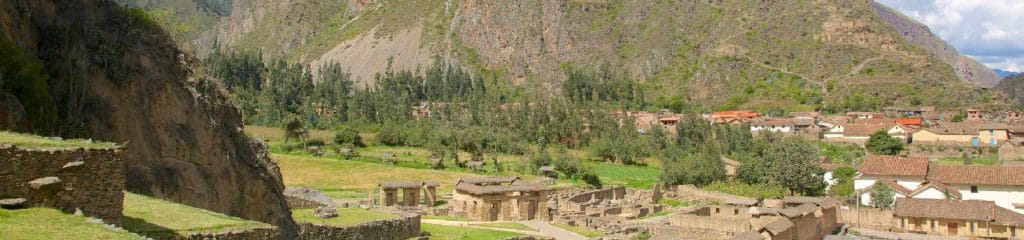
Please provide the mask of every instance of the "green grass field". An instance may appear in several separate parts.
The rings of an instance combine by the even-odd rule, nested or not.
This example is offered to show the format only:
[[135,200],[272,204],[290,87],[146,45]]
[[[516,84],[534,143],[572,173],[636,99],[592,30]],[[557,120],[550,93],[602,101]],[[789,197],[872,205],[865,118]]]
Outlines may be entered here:
[[109,239],[113,240],[130,239],[139,239],[140,237],[127,232],[110,229],[97,222],[90,221],[85,217],[67,214],[55,209],[45,208],[29,208],[31,209],[12,210],[0,209],[0,239],[11,240],[52,239]]
[[359,208],[336,208],[339,216],[334,218],[325,219],[312,216],[313,209],[300,209],[292,211],[292,218],[298,223],[306,222],[316,224],[335,226],[349,226],[376,220],[397,218],[398,216],[393,213],[370,209],[371,210],[366,210]]
[[553,225],[560,228],[579,234],[588,238],[594,238],[599,237],[604,235],[604,232],[599,230],[591,230],[586,228],[573,226],[568,225],[568,224],[557,223],[555,224],[551,224]]
[[478,229],[462,227],[444,226],[432,224],[422,224],[421,227],[422,231],[428,232],[431,234],[430,239],[451,240],[472,240],[495,239],[503,239],[518,236],[522,236],[522,234],[500,231]]
[[0,131],[0,144],[12,144],[19,147],[34,148],[76,148],[80,147],[85,148],[107,148],[116,147],[116,144],[80,139],[64,139],[43,137],[34,135],[8,132],[4,131]]
[[490,223],[485,223],[473,224],[471,225],[478,226],[501,228],[518,230],[533,231],[537,231],[537,229],[532,228],[522,224],[514,222],[488,222]]
[[658,177],[660,171],[658,168],[647,166],[637,166],[619,165],[608,163],[592,161],[586,161],[587,164],[593,167],[601,179],[603,184],[611,184],[624,185],[628,187],[644,189],[650,189],[654,184],[660,181]]
[[[973,158],[969,160],[972,165],[985,165],[989,166],[994,165],[999,165],[1003,163],[994,157],[990,157],[986,158]],[[949,165],[964,165],[964,159],[960,157],[946,157],[938,160],[938,164]]]
[[269,224],[245,220],[201,209],[162,200],[142,195],[125,192],[122,227],[129,231],[151,237],[172,237],[178,235],[188,235],[196,233],[211,233],[270,226]]

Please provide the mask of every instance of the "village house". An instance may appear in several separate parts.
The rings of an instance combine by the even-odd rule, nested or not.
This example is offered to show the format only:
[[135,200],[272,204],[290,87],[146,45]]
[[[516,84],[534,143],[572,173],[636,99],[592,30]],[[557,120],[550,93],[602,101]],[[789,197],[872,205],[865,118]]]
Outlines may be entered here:
[[551,218],[547,205],[547,197],[548,189],[543,185],[521,181],[518,177],[488,177],[484,178],[461,178],[455,183],[451,202],[451,210],[453,215],[466,216],[478,221],[505,221],[528,220],[547,220]]
[[870,189],[876,184],[885,184],[896,192],[898,197],[906,197],[912,193],[912,189],[917,189],[926,179],[929,168],[929,159],[925,157],[906,157],[882,155],[868,155],[860,167],[860,174],[854,181],[854,189],[858,194],[862,205],[871,205]]
[[882,114],[873,112],[847,112],[846,115],[854,119],[864,119],[877,118],[881,118],[885,117]]
[[755,118],[760,117],[760,114],[756,112],[746,111],[724,111],[720,112],[715,112],[710,115],[708,120],[715,124],[737,124],[748,123]]
[[750,131],[754,133],[764,131],[768,132],[781,133],[794,133],[796,127],[792,119],[786,118],[759,118],[753,119],[750,123]]
[[976,200],[924,199],[901,198],[894,203],[893,214],[897,221],[896,227],[901,230],[915,233],[945,235],[950,236],[1017,239],[1019,234],[1019,228],[1024,226],[1024,215],[999,206],[992,201]]
[[925,114],[936,111],[934,107],[886,107],[883,109],[886,116],[893,117],[901,118],[914,117],[923,117]]
[[984,112],[980,110],[974,109],[967,109],[966,112],[967,112],[965,120],[972,121],[979,121],[983,120],[984,116]]
[[956,191],[962,200],[983,200],[992,201],[1000,207],[1010,209],[1020,213],[1024,213],[1024,167],[996,166],[971,166],[949,165],[931,165],[928,171],[927,177],[928,181],[939,182],[949,186],[950,191]]
[[865,144],[873,133],[884,130],[892,137],[901,139],[906,143],[910,138],[912,129],[902,125],[891,123],[885,123],[883,124],[843,124],[837,125],[831,128],[823,134],[825,141],[836,142],[845,142],[859,144]]
[[838,184],[838,183],[834,178],[834,173],[835,169],[843,165],[837,164],[832,162],[827,156],[820,156],[818,166],[822,168],[825,172],[823,175],[823,180],[826,184],[826,191],[830,189],[831,186]]
[[1019,139],[1015,139],[1016,141],[1008,141],[1004,142],[997,147],[998,160],[1003,161],[1019,161],[1024,160],[1024,147],[1019,141]]
[[1009,139],[1010,135],[1007,124],[995,123],[944,123],[942,126],[922,129],[912,134],[912,138],[913,142],[921,143],[922,142],[932,143],[969,144],[973,146],[980,146],[982,145],[995,146]]

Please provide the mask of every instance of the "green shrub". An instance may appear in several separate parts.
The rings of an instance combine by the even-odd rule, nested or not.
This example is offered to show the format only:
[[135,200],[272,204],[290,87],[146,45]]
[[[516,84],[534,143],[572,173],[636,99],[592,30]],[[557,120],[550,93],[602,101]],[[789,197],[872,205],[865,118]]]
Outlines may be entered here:
[[786,188],[779,186],[773,186],[761,184],[748,184],[733,182],[725,182],[719,181],[703,187],[702,190],[722,192],[739,196],[758,198],[769,198],[780,199],[786,195]]
[[356,147],[365,147],[361,137],[358,131],[350,127],[346,127],[336,132],[333,141],[334,143],[340,145],[350,144]]
[[404,132],[397,126],[393,124],[385,124],[381,129],[377,136],[378,142],[383,145],[390,146],[404,146],[406,142],[406,136]]
[[49,92],[47,81],[48,77],[44,72],[44,64],[40,61],[31,59],[25,56],[19,46],[5,37],[0,37],[0,94],[7,93],[14,95],[22,104],[29,120],[37,132],[51,132],[58,119],[57,111]]

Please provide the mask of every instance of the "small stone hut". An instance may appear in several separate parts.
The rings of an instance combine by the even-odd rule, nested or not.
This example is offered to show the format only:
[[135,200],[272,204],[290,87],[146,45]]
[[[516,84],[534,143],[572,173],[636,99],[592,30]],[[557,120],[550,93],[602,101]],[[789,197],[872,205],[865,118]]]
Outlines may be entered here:
[[455,184],[451,205],[453,214],[458,215],[464,215],[476,220],[485,221],[542,220],[548,220],[547,195],[548,191],[546,187],[540,184],[522,182],[518,177],[506,177],[466,178],[459,179]]
[[[411,207],[419,205],[420,199],[420,191],[423,190],[423,205],[431,207],[436,200],[436,188],[440,185],[435,181],[385,181],[378,184],[380,192],[380,205],[385,206],[391,206],[398,205]],[[402,190],[402,202],[398,203],[398,191]]]

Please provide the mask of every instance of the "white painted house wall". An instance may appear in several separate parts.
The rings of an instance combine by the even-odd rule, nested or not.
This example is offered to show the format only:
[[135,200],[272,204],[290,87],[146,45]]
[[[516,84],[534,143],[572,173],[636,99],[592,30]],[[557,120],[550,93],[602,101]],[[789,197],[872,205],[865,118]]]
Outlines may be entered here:
[[[924,180],[923,178],[907,177],[883,177],[885,178],[894,180],[897,184],[906,188],[912,190],[916,189]],[[880,178],[875,176],[865,176],[861,175],[854,180],[854,186],[855,190],[864,190],[869,188]],[[861,203],[864,205],[870,205],[870,191],[864,191],[861,195]],[[896,191],[895,197],[907,197]]]
[[1024,214],[1024,209],[1018,209],[1013,206],[1014,202],[1020,204],[1024,203],[1024,186],[1002,186],[978,185],[978,193],[972,193],[969,185],[958,185],[949,185],[953,188],[960,191],[964,200],[985,200],[995,202],[998,206]]
[[939,190],[934,187],[928,187],[928,188],[922,191],[915,195],[911,196],[911,198],[922,199],[947,199],[945,193]]
[[780,133],[788,133],[793,132],[793,125],[778,126],[764,125],[751,125],[751,128],[750,126],[752,132],[765,131],[775,132]]
[[827,132],[823,134],[823,137],[827,139],[840,138],[844,136],[845,127],[841,125],[836,125],[828,130]]

